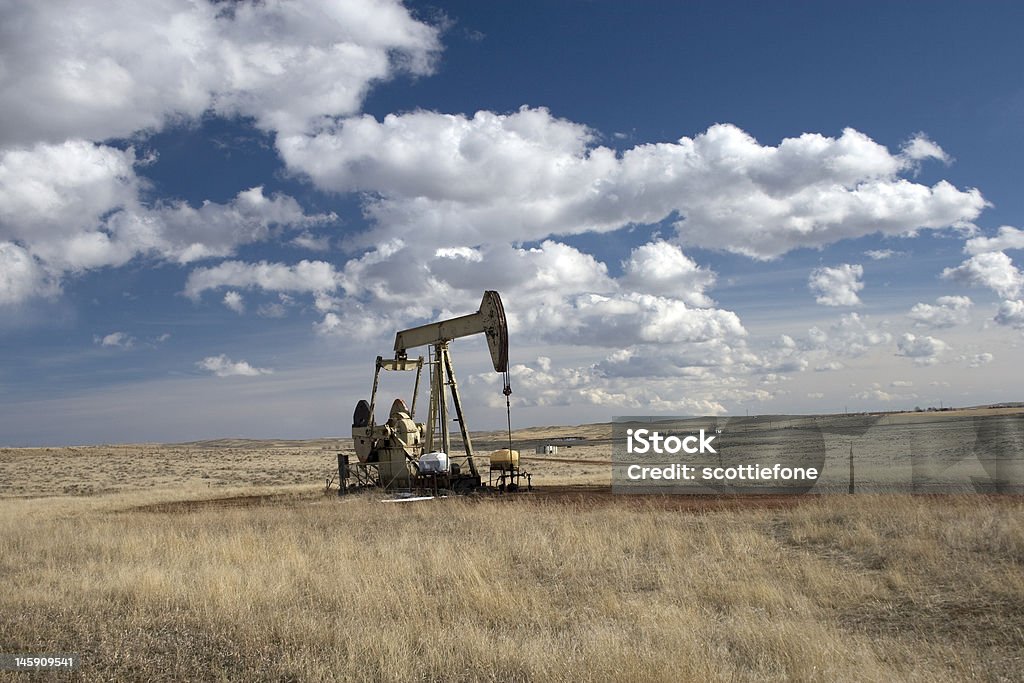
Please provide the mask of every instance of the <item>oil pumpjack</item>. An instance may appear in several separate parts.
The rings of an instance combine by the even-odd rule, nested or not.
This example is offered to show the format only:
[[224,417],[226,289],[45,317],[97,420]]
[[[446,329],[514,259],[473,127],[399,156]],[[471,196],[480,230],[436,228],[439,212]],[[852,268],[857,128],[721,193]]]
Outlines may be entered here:
[[[508,330],[502,301],[497,291],[485,291],[478,312],[399,331],[395,337],[394,358],[377,357],[372,391],[369,402],[360,399],[354,411],[352,432],[354,447],[364,482],[392,489],[422,489],[467,491],[479,488],[482,483],[452,363],[449,343],[455,339],[480,334],[485,334],[495,372],[503,374],[507,408],[511,392],[508,370]],[[381,424],[375,423],[374,412],[381,370],[390,371],[415,371],[415,383],[410,404],[399,398],[392,403],[387,420]],[[509,447],[491,454],[490,469],[500,471],[503,489],[510,472],[518,473],[519,463],[518,452],[511,449],[511,434],[509,430]],[[424,366],[428,366],[430,390],[427,423],[415,422],[418,394]],[[466,455],[452,459],[448,405],[450,397]],[[426,363],[422,356],[412,359],[408,355],[408,350],[425,346],[429,349]],[[339,472],[344,483],[347,472]]]

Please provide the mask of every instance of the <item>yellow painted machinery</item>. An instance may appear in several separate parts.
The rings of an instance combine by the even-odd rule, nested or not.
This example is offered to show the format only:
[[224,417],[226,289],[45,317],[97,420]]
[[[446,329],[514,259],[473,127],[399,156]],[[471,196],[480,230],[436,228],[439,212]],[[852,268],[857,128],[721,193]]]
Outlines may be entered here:
[[[354,411],[352,432],[355,452],[369,482],[388,488],[399,489],[427,488],[463,491],[475,489],[482,484],[449,349],[450,342],[458,338],[481,334],[486,336],[494,370],[504,375],[504,390],[507,405],[511,390],[508,378],[508,330],[501,298],[496,291],[485,291],[478,312],[401,331],[396,334],[393,358],[377,357],[372,391],[369,401],[359,400]],[[378,425],[374,416],[381,370],[415,372],[415,383],[410,404],[398,398],[392,404],[386,420]],[[424,424],[415,422],[418,394],[424,366],[428,367],[430,389],[427,420]],[[455,457],[451,452],[451,436],[449,425],[453,418],[458,424],[465,455]],[[428,358],[409,358],[408,350],[428,346]],[[456,415],[449,415],[448,399]]]
[[531,488],[531,474],[521,469],[520,464],[520,451],[508,448],[495,451],[490,454],[488,485],[502,491],[516,491],[521,487],[521,477],[527,478],[527,488]]

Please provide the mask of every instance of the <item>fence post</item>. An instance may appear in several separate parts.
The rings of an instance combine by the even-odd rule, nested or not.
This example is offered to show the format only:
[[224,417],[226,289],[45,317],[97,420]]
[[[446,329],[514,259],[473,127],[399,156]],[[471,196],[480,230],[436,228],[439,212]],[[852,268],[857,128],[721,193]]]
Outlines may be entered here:
[[855,494],[854,458],[853,446],[851,442],[850,446],[849,463],[849,485],[848,494]]

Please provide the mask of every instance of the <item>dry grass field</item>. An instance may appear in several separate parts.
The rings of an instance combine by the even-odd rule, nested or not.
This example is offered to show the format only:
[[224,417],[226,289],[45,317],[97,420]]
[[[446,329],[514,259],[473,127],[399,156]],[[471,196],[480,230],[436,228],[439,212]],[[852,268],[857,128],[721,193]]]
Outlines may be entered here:
[[[539,490],[531,494],[470,497],[384,505],[378,492],[339,497],[322,492],[338,442],[196,444],[66,449],[0,449],[0,653],[78,652],[83,656],[78,677],[87,680],[701,681],[706,680],[1020,680],[1024,669],[1024,501],[1018,496],[831,495],[727,505],[680,496],[623,496],[567,491],[566,482],[608,483],[599,426],[567,430],[588,431],[588,441],[547,459],[531,458]],[[7,673],[6,680],[25,680],[25,674]]]

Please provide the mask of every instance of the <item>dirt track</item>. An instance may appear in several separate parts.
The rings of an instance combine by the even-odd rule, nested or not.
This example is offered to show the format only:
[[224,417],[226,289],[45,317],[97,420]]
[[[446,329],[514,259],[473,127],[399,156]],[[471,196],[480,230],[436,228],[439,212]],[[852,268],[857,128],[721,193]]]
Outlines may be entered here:
[[[508,494],[487,493],[464,497],[468,501],[484,499],[505,501],[511,504],[561,505],[591,508],[624,507],[631,509],[654,509],[696,513],[729,510],[752,509],[787,509],[806,504],[813,504],[831,496],[817,494],[713,495],[629,494],[614,494],[610,486],[590,485],[552,485],[535,487],[533,491]],[[295,507],[317,502],[329,502],[337,497],[335,493],[326,494],[322,491],[300,492],[229,496],[206,499],[163,502],[133,507],[124,511],[172,514],[180,514],[212,509],[223,509],[274,506]],[[1011,495],[984,495],[984,499],[990,502],[1003,503],[1019,502],[1019,497]],[[921,494],[916,497],[948,499],[952,502],[964,497],[952,494]],[[382,491],[367,490],[353,495],[385,498],[387,494]]]
[[322,494],[316,493],[300,494],[292,492],[282,493],[251,495],[226,496],[216,498],[162,502],[132,507],[123,511],[128,512],[171,513],[188,513],[207,509],[228,508],[240,508],[277,505],[297,505],[301,503],[307,503],[321,498]]
[[[560,504],[596,507],[628,506],[634,508],[654,507],[660,509],[691,511],[750,508],[788,508],[819,496],[753,495],[740,496],[628,494],[614,494],[609,486],[587,485],[554,485],[535,487],[533,491],[509,494],[485,493],[465,498],[469,500],[484,498],[515,503]],[[278,494],[242,495],[192,500],[162,502],[132,507],[129,511],[156,513],[188,513],[213,508],[240,508],[264,506],[295,506],[332,499],[336,495],[319,492],[300,493],[291,492]],[[367,491],[352,495],[386,496],[385,492]]]

